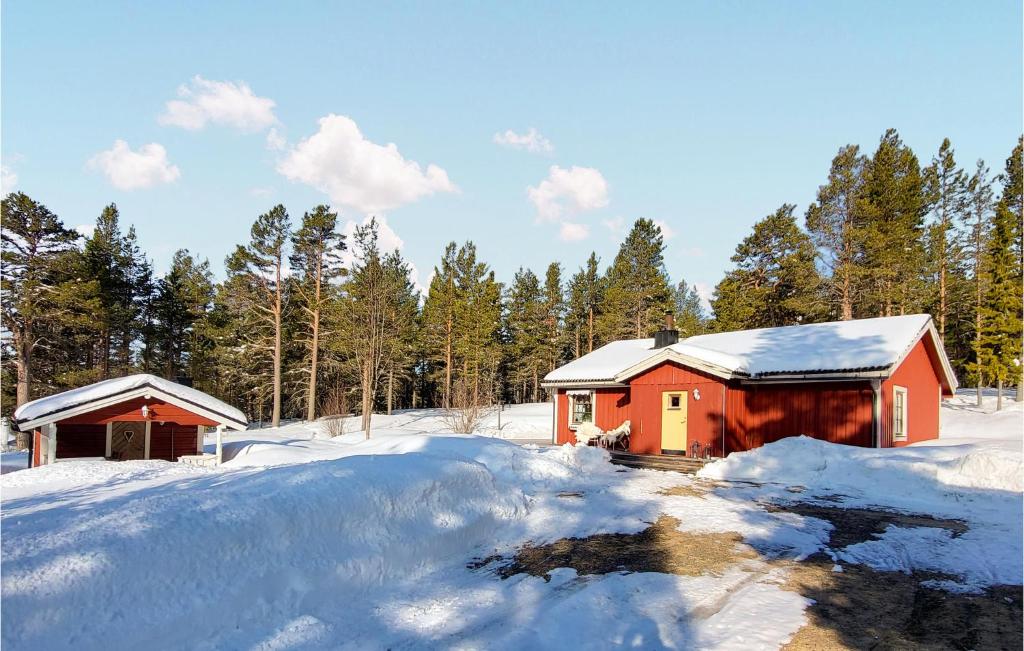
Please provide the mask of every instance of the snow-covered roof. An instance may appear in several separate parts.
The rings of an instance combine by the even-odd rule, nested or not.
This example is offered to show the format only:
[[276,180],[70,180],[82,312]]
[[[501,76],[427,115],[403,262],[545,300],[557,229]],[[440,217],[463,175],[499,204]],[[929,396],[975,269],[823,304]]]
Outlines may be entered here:
[[[621,383],[638,373],[666,360],[697,367],[722,377],[764,378],[779,375],[806,374],[845,374],[868,371],[891,372],[922,336],[928,333],[935,335],[930,315],[920,314],[728,332],[694,336],[659,350],[653,347],[654,339],[625,340],[611,343],[548,374],[543,381],[548,384],[601,383]],[[937,337],[935,341],[950,390],[955,389],[956,382]]]
[[204,415],[235,429],[243,430],[247,427],[248,419],[242,411],[201,391],[149,374],[137,374],[107,380],[32,401],[21,406],[14,412],[14,420],[21,427],[34,427],[45,423],[54,422],[68,416],[68,412],[81,412],[145,395],[152,395],[190,411]]

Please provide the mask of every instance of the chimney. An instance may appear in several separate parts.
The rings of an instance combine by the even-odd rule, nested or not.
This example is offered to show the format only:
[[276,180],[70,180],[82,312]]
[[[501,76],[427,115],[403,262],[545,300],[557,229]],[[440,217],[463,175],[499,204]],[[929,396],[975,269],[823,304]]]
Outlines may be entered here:
[[654,348],[662,348],[679,342],[679,332],[675,329],[674,322],[674,314],[670,311],[666,311],[664,328],[655,334],[655,341]]

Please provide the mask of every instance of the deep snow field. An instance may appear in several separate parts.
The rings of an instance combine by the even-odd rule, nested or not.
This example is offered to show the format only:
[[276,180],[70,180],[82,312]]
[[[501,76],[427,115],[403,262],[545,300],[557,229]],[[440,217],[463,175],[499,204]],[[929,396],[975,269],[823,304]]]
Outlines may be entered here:
[[[225,437],[225,463],[218,469],[203,469],[158,461],[68,462],[2,475],[2,543],[2,644],[5,649],[163,649],[451,648],[462,649],[668,648],[777,649],[807,622],[810,600],[784,588],[786,570],[775,559],[800,559],[825,551],[837,562],[891,571],[942,573],[933,586],[957,595],[1022,581],[1022,406],[1010,400],[1003,412],[991,415],[994,397],[980,410],[974,408],[968,391],[943,407],[943,438],[928,445],[892,450],[859,450],[797,437],[709,465],[697,476],[613,467],[602,450],[524,445],[503,439],[540,439],[550,437],[551,405],[519,405],[503,412],[500,432],[493,415],[477,437],[446,434],[442,417],[428,409],[375,417],[371,441],[359,431],[328,439],[320,422],[244,432]],[[682,532],[736,532],[760,553],[719,572],[690,576],[639,571],[580,576],[570,568],[555,570],[546,578],[520,574],[504,580],[475,560],[494,556],[511,557],[523,544],[542,545],[567,537],[640,532],[663,515],[676,517]],[[873,539],[834,552],[826,546],[832,524],[764,505],[796,500],[843,506],[881,508],[962,520],[969,528],[959,535],[939,527],[891,527]]]

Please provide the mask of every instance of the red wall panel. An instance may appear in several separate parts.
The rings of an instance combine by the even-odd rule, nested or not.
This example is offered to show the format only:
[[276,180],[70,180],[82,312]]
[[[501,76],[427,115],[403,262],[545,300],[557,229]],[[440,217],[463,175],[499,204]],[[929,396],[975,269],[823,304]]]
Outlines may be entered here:
[[804,435],[836,443],[863,446],[872,445],[872,404],[873,394],[869,382],[744,385],[729,386],[727,394],[726,452],[748,450],[789,436]]
[[[724,381],[711,375],[672,363],[666,362],[631,379],[631,402],[630,417],[632,428],[630,451],[641,454],[661,454],[661,442],[662,393],[666,391],[687,391],[687,449],[695,442],[700,442],[702,446],[711,446],[715,454],[721,454],[723,430],[723,415],[725,387]],[[699,390],[700,400],[695,399],[694,389]]]
[[[882,413],[882,446],[887,447],[901,447],[915,442],[937,438],[939,433],[940,382],[934,366],[932,356],[923,338],[914,347],[890,378],[882,383],[883,406]],[[893,427],[893,386],[899,386],[907,389],[907,441],[894,441],[892,437]]]
[[157,422],[152,422],[150,428],[150,458],[176,461],[180,456],[196,454],[197,446],[197,426],[185,426],[166,422],[162,425]]
[[104,457],[106,453],[106,424],[70,424],[62,421],[57,427],[57,459],[88,457]]

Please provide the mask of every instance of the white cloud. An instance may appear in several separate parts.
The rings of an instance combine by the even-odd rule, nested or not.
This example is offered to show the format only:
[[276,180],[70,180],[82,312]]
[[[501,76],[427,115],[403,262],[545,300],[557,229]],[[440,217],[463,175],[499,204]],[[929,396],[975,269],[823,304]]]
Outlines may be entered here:
[[608,188],[606,180],[597,169],[573,166],[567,170],[555,165],[550,167],[549,176],[537,186],[527,188],[528,197],[535,206],[541,220],[559,220],[563,215],[601,208],[608,205]]
[[118,139],[111,149],[96,154],[88,163],[89,168],[100,170],[115,188],[127,191],[172,182],[180,177],[180,169],[168,161],[165,148],[157,143],[150,143],[142,146],[136,151],[132,151],[126,141]]
[[217,81],[207,80],[198,75],[188,84],[180,86],[177,93],[180,99],[167,101],[164,112],[158,118],[159,124],[176,126],[189,130],[199,130],[210,124],[228,125],[247,132],[258,131],[278,123],[273,111],[276,102],[268,98],[256,96],[246,82]]
[[661,220],[653,220],[654,224],[659,227],[665,240],[672,239],[676,234],[674,230],[665,221]]
[[403,158],[394,142],[382,146],[366,139],[350,117],[331,114],[320,119],[318,132],[298,143],[277,166],[277,171],[290,180],[305,183],[327,194],[333,203],[350,207],[364,214],[389,210],[439,192],[456,192],[457,188],[449,179],[445,170],[433,164],[428,165],[424,171],[418,163]]
[[584,224],[569,222],[563,222],[560,227],[559,237],[563,241],[571,242],[585,239],[589,236],[590,230],[588,225]]
[[711,286],[706,283],[700,282],[696,282],[693,286],[700,298],[703,308],[710,312],[711,310],[711,304],[710,302],[713,296],[714,290]]
[[18,182],[18,175],[9,167],[3,164],[0,168],[0,192],[4,195],[14,191]]
[[524,150],[535,153],[543,153],[548,154],[554,152],[554,147],[550,140],[538,132],[536,128],[530,127],[528,131],[522,134],[518,134],[511,130],[508,130],[503,133],[495,133],[492,140],[497,144],[511,148]]
[[[342,265],[350,269],[355,261],[354,250],[355,244],[354,237],[356,226],[367,226],[372,219],[376,219],[378,227],[378,246],[382,253],[390,253],[394,251],[401,251],[404,247],[404,242],[390,226],[386,218],[381,215],[367,216],[359,223],[354,220],[348,220],[341,229],[341,233],[345,235],[346,250],[340,256]],[[425,296],[428,288],[420,282],[418,269],[409,259],[404,260],[410,267],[409,277],[414,286]]]
[[287,145],[286,139],[278,132],[276,128],[271,128],[266,135],[266,148],[273,151],[282,151],[286,149]]
[[613,236],[619,236],[625,232],[625,219],[619,215],[613,218],[602,220],[602,224],[610,231]]
[[273,189],[269,187],[254,187],[250,189],[250,194],[255,197],[267,197],[273,194]]

